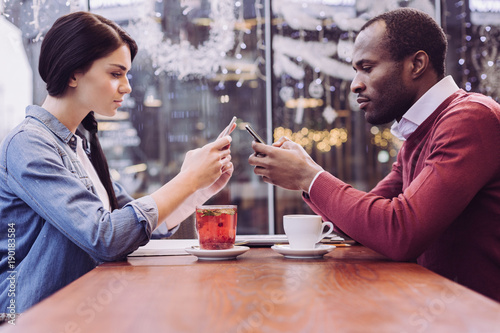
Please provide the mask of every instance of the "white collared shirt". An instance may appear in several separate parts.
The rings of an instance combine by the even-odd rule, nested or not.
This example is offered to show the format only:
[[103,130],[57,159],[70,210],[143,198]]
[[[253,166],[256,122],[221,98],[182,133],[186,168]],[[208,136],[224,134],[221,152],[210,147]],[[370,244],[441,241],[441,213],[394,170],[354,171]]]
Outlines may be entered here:
[[408,111],[403,116],[400,122],[395,121],[391,128],[391,133],[402,141],[406,140],[417,128],[421,124],[450,96],[460,89],[456,84],[451,76],[446,76],[432,87],[412,105]]
[[110,205],[109,198],[107,194],[106,190],[104,186],[100,180],[98,175],[96,171],[88,157],[83,148],[83,140],[76,134],[77,142],[76,154],[87,174],[92,182],[97,193],[102,202],[105,209],[111,210]]

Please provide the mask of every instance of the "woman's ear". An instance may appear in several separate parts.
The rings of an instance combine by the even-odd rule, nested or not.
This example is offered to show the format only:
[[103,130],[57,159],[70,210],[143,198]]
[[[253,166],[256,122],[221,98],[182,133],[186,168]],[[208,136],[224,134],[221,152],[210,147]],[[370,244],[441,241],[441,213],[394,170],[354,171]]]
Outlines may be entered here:
[[71,87],[75,88],[78,86],[78,82],[80,78],[83,74],[84,73],[80,70],[76,70],[78,71],[73,72],[69,79],[68,86]]
[[76,73],[73,73],[70,78],[68,84],[69,87],[73,87],[73,88],[77,87],[77,84]]

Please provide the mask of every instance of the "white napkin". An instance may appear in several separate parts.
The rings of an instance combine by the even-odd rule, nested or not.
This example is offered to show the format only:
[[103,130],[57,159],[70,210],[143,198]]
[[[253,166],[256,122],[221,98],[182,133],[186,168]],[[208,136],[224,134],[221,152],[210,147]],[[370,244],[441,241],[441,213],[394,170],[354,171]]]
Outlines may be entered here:
[[190,255],[185,250],[185,248],[199,245],[198,239],[164,239],[158,240],[154,239],[156,240],[151,240],[145,245],[139,248],[132,253],[127,256],[131,257],[152,256],[169,256],[186,255]]

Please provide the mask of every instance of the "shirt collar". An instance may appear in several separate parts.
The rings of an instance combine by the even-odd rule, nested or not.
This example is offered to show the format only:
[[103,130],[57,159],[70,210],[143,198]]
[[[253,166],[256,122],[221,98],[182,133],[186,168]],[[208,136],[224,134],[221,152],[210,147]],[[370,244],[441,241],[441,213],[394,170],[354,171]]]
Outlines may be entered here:
[[456,84],[451,76],[446,76],[432,87],[413,104],[410,108],[403,116],[400,122],[395,121],[391,128],[391,132],[400,139],[404,140],[410,136],[416,129],[420,125],[450,96],[460,89]]
[[64,142],[70,145],[72,149],[76,149],[76,138],[74,134],[53,115],[42,107],[35,105],[31,105],[26,108],[26,117],[31,117],[38,120],[42,123],[51,131]]

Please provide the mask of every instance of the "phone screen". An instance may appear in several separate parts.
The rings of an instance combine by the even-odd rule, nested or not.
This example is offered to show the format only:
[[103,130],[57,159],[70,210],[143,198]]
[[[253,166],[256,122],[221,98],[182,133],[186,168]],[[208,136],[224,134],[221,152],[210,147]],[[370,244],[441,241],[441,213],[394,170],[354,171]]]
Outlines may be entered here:
[[260,143],[265,143],[263,139],[259,136],[251,126],[252,125],[247,124],[245,127],[246,130],[254,137],[255,141],[259,142]]
[[231,130],[232,125],[236,122],[237,118],[238,117],[234,116],[233,117],[231,121],[227,127],[222,134],[221,137],[228,135],[229,135],[229,131]]

